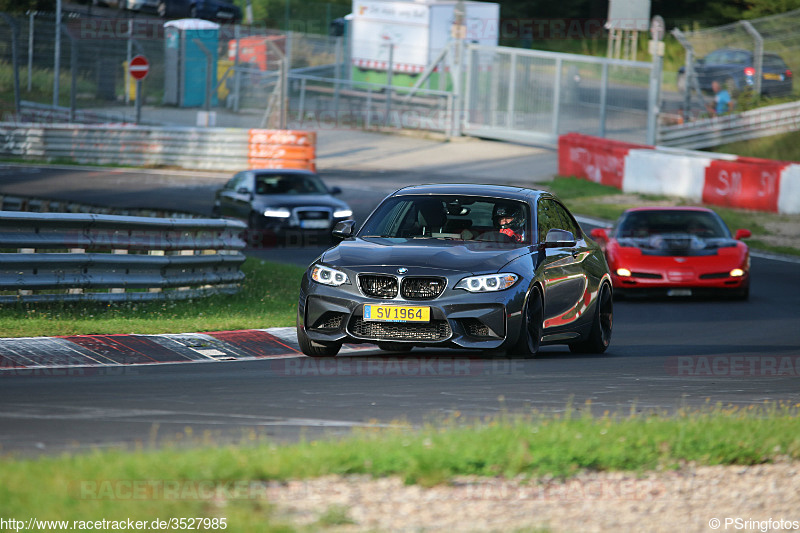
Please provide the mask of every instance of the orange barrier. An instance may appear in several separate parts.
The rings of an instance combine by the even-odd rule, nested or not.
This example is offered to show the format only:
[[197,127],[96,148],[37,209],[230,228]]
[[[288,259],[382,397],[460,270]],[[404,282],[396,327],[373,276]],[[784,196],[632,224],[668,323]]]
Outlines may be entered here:
[[316,145],[316,132],[293,130],[279,130],[249,129],[248,162],[249,168],[282,168],[301,169],[315,171]]

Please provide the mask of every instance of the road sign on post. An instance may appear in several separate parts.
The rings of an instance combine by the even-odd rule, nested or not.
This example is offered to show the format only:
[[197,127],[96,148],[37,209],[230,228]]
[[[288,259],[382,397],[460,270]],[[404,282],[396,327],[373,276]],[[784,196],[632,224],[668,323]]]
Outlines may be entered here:
[[138,81],[144,79],[148,75],[149,69],[149,63],[146,57],[142,55],[137,55],[131,59],[129,67],[129,72],[132,77]]
[[148,75],[149,69],[149,63],[146,57],[142,55],[137,55],[132,58],[128,67],[129,73],[136,81],[136,97],[135,108],[136,110],[135,123],[139,125],[141,117],[141,103],[143,99],[141,83],[143,79]]

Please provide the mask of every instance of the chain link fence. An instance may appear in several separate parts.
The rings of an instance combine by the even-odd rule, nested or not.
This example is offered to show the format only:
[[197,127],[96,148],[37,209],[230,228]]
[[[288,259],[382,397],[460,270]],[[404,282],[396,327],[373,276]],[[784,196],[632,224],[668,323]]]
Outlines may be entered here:
[[[366,61],[350,48],[346,37],[307,32],[268,30],[261,27],[222,24],[214,43],[216,77],[202,73],[185,91],[214,93],[212,98],[199,98],[201,108],[238,112],[240,126],[252,128],[343,129],[417,129],[455,135],[465,134],[517,141],[554,144],[558,135],[572,131],[624,140],[644,141],[649,131],[651,64],[647,63],[464,43],[456,52],[452,40],[429,70],[411,69],[403,48],[386,48],[386,59]],[[139,98],[147,106],[181,106],[181,98],[174,98],[176,65],[168,52],[170,33],[162,20],[124,13],[103,17],[64,17],[61,28],[59,90],[54,99],[55,16],[46,14],[0,19],[0,85],[19,81],[23,112],[9,102],[1,102],[4,121],[60,122],[130,122],[132,102]],[[126,66],[134,55],[145,55],[151,67],[139,94]],[[201,54],[193,60],[205,66],[208,57]],[[12,69],[15,50],[18,69]]]
[[469,45],[468,52],[466,117],[464,132],[472,134],[512,140],[554,144],[560,134],[576,132],[622,140],[642,142],[646,137],[648,118],[648,90],[652,65],[648,63],[501,47],[494,48]]
[[[167,65],[164,20],[127,14],[111,17],[63,16],[59,44],[59,79],[54,79],[57,34],[55,14],[35,13],[28,16],[0,17],[0,83],[5,94],[11,94],[12,85],[18,84],[19,96],[23,102],[52,107],[53,120],[61,120],[68,108],[70,121],[76,121],[76,113],[128,105],[137,98],[136,85],[128,73],[128,60],[137,55],[145,55],[151,67],[142,85],[143,104],[160,105],[165,101],[165,78],[174,74],[175,65]],[[289,68],[304,74],[335,76],[337,60],[341,65],[345,60],[341,37],[270,30],[253,26],[220,25],[215,54],[215,96],[219,106],[240,109],[246,107],[266,110],[284,59]],[[1,102],[3,113],[16,113],[14,101]],[[36,119],[46,119],[40,112]],[[241,52],[237,55],[237,38]]]
[[672,32],[686,49],[686,64],[677,75],[677,87],[684,95],[683,108],[684,118],[691,119],[703,114],[706,108],[703,96],[712,93],[712,82],[717,81],[721,88],[729,91],[735,102],[734,112],[744,111],[753,106],[754,102],[764,97],[797,97],[797,92],[793,80],[794,74],[800,72],[800,9],[785,13],[701,30],[682,32],[678,30]]

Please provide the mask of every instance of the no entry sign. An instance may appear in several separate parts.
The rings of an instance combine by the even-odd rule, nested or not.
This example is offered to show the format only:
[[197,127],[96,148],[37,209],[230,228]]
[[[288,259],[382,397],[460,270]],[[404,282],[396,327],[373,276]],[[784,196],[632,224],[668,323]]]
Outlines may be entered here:
[[149,71],[149,63],[146,57],[142,55],[137,55],[131,59],[129,67],[129,72],[132,77],[137,80],[141,80],[145,78]]

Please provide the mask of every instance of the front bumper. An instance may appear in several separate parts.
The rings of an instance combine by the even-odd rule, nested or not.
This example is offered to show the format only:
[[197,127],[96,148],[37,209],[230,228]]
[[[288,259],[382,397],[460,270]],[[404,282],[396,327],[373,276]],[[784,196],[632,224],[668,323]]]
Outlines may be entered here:
[[[633,292],[650,290],[691,289],[711,291],[738,290],[748,287],[750,263],[748,253],[740,255],[732,248],[728,248],[715,255],[697,256],[660,256],[629,253],[616,253],[610,258],[609,263],[613,287],[624,291]],[[626,269],[630,275],[624,276],[619,273],[620,269]],[[732,275],[733,270],[740,270],[742,275]]]
[[[450,290],[433,300],[384,300],[372,298],[311,282],[305,284],[300,296],[299,315],[308,337],[317,342],[379,343],[386,342],[407,344],[411,346],[457,347],[470,349],[491,350],[516,341],[521,323],[521,310],[525,292],[519,285],[496,293],[470,293],[459,290]],[[423,306],[430,306],[430,322],[377,322],[364,319],[364,304]]]

